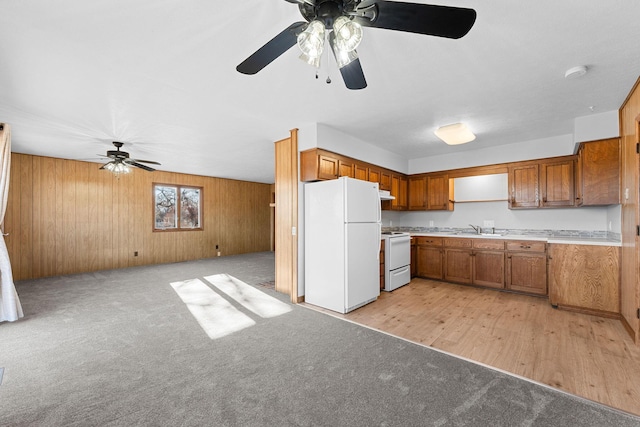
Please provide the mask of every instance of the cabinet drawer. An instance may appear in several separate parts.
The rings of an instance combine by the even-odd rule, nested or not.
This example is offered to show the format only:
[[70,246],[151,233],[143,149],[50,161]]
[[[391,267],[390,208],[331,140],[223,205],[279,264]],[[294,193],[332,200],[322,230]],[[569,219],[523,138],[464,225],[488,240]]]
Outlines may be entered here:
[[478,249],[504,250],[505,246],[505,240],[473,239],[473,248]]
[[445,247],[458,248],[471,248],[472,246],[472,239],[460,238],[446,238],[445,237],[444,242]]
[[413,239],[415,239],[415,244],[423,246],[432,246],[441,247],[443,244],[443,238],[441,237],[421,236],[417,236]]
[[514,251],[539,252],[544,252],[546,249],[546,243],[538,241],[510,241],[506,243],[508,251]]

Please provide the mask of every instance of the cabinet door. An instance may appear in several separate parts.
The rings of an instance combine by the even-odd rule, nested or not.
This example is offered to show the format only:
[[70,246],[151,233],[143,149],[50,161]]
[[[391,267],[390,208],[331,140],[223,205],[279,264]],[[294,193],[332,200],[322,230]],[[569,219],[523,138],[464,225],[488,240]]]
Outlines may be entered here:
[[368,181],[380,183],[380,170],[369,167],[367,175],[368,175]]
[[338,160],[334,158],[323,155],[318,155],[318,178],[323,180],[336,179],[338,178]]
[[416,246],[417,270],[416,274],[420,277],[442,280],[443,276],[443,250],[442,248],[419,245]]
[[449,179],[447,174],[442,176],[429,176],[427,180],[427,201],[428,199],[427,208],[430,210],[452,210],[452,205],[451,200],[453,196],[450,192]]
[[580,203],[585,206],[590,205],[607,205],[620,203],[620,141],[618,138],[583,143],[580,149],[579,155],[580,169],[580,177],[577,182],[580,189],[581,197]]
[[524,166],[515,166],[509,167],[509,187],[510,189],[509,208],[513,209],[522,208],[534,208],[539,206],[539,171],[538,164]]
[[445,251],[445,280],[460,283],[472,283],[472,253],[470,250],[460,249],[451,249],[447,248]]
[[547,295],[547,265],[546,255],[545,253],[507,252],[507,265],[506,288],[512,290],[543,295]]
[[408,179],[401,176],[399,182],[399,193],[398,210],[407,210],[408,206]]
[[353,162],[349,162],[344,160],[339,160],[339,175],[340,177],[344,176],[348,176],[349,177],[354,178],[354,166]]
[[552,305],[567,307],[596,314],[612,314],[617,315],[620,311],[619,287],[620,271],[619,266],[620,248],[607,246],[568,245],[554,244],[549,247],[549,300]]
[[575,185],[574,180],[574,160],[569,159],[560,162],[546,163],[540,164],[541,174],[540,190],[541,192],[541,207],[563,207],[575,205],[574,192]]
[[387,172],[383,171],[381,171],[380,176],[380,189],[390,191],[391,189],[391,174]]
[[354,166],[354,178],[357,179],[367,181],[368,179],[368,171],[366,167],[358,164],[359,163],[355,163]]
[[416,277],[418,269],[417,268],[417,246],[412,240],[411,247],[411,261],[410,265],[411,269],[411,278]]
[[410,177],[408,180],[408,210],[427,210],[427,177]]
[[391,210],[407,210],[407,187],[408,185],[407,178],[397,175],[392,175],[391,184],[391,189],[390,193],[396,198],[393,200],[391,200]]
[[475,251],[473,255],[473,283],[478,285],[504,289],[504,274],[505,256],[503,251]]

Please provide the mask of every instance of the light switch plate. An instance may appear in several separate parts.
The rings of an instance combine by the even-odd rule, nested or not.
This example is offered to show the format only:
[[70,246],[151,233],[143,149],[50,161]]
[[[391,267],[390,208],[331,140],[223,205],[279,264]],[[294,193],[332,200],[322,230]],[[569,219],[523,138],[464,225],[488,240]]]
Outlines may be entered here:
[[495,227],[495,221],[493,220],[484,220],[483,225],[484,228],[490,228]]

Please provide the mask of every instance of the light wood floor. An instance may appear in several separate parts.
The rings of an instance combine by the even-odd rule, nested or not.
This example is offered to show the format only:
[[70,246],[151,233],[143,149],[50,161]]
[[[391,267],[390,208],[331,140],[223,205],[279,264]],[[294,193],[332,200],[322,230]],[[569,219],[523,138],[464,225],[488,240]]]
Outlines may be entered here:
[[390,293],[383,292],[378,300],[346,315],[331,313],[358,323],[419,343],[495,367],[628,412],[640,415],[640,346],[635,345],[618,320],[553,309],[545,298],[527,296],[415,278],[411,283]]

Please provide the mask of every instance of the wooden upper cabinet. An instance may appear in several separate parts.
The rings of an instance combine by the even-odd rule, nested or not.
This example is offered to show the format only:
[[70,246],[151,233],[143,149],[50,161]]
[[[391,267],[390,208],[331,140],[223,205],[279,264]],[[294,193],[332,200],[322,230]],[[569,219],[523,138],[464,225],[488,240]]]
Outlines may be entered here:
[[368,178],[367,180],[371,182],[375,182],[380,183],[380,176],[381,174],[379,169],[369,167],[368,170],[367,174]]
[[400,210],[407,210],[408,202],[408,193],[407,189],[408,185],[407,178],[403,176],[393,174],[391,177],[391,187],[390,194],[396,198],[394,200],[388,201],[383,204],[383,209]]
[[562,161],[542,162],[540,165],[540,185],[541,207],[566,207],[575,205],[575,195],[574,197],[575,181],[574,171],[575,157],[561,160]]
[[354,166],[354,178],[357,179],[367,181],[368,179],[368,171],[367,167],[357,163],[355,163]]
[[432,210],[453,210],[453,185],[450,184],[448,175],[429,175],[427,178],[427,209]]
[[325,180],[333,179],[337,179],[339,175],[338,168],[339,161],[337,159],[323,155],[319,155],[318,158],[318,178]]
[[381,171],[380,174],[380,182],[379,180],[380,185],[380,189],[390,191],[391,189],[391,173],[385,171]]
[[578,153],[578,158],[576,174],[576,202],[580,206],[620,204],[620,166],[621,162],[620,151],[620,138],[608,139],[581,143]]
[[331,156],[330,153],[317,149],[300,152],[300,172],[302,181],[312,181],[336,179],[339,177],[339,161],[338,156]]
[[353,178],[355,176],[354,171],[354,164],[355,163],[344,160],[339,160],[338,165],[339,167],[338,172],[339,170],[339,177],[346,176]]
[[421,177],[408,177],[408,210],[427,210],[427,179],[426,175]]
[[509,189],[509,208],[513,209],[522,208],[535,208],[539,206],[539,165],[537,164],[520,165],[510,166],[508,175]]

